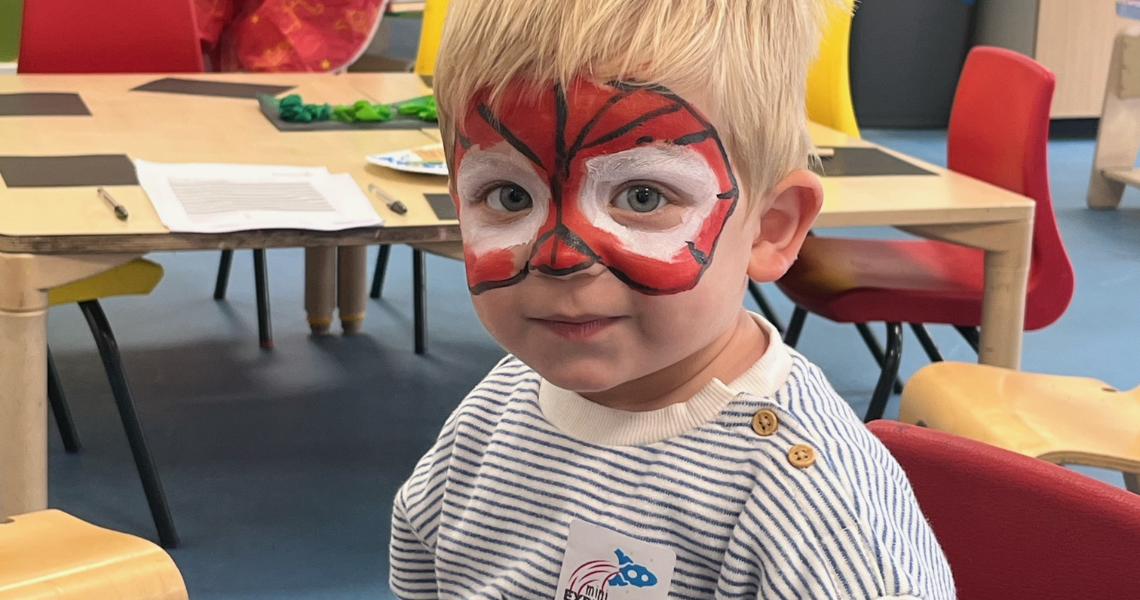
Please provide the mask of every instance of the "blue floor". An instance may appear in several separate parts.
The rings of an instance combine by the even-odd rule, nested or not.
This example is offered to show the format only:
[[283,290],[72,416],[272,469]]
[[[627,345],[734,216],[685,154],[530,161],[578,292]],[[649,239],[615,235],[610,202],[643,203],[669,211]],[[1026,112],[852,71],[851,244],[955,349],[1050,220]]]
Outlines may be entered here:
[[[421,358],[412,353],[410,251],[394,249],[384,301],[371,304],[363,336],[310,339],[302,308],[302,252],[287,250],[269,252],[276,347],[271,353],[258,350],[250,252],[236,255],[229,301],[217,304],[210,298],[218,253],[206,252],[155,255],[167,270],[165,280],[150,297],[108,300],[105,305],[122,347],[126,365],[184,544],[173,555],[195,600],[392,598],[386,588],[386,549],[391,497],[458,401],[504,354],[477,321],[466,293],[462,265],[433,257],[429,259],[430,355]],[[1083,203],[1094,145],[1089,141],[1058,141],[1051,143],[1051,174],[1058,221],[1077,273],[1077,295],[1065,316],[1047,330],[1026,334],[1024,366],[1027,370],[1093,376],[1122,389],[1140,385],[1140,314],[1135,300],[1140,289],[1140,198],[1131,191],[1118,212],[1089,212]],[[52,310],[49,338],[85,446],[81,455],[65,455],[53,430],[51,442],[51,504],[97,524],[155,539],[153,528],[92,340],[77,307]],[[808,322],[799,348],[826,370],[837,390],[862,412],[876,379],[875,367],[854,329],[812,318]],[[935,163],[944,163],[945,133],[872,131],[866,137]],[[934,335],[950,359],[975,360],[971,351],[951,329],[934,328]],[[916,339],[907,337],[902,371],[905,377],[925,363]],[[773,287],[765,287],[783,315],[792,309]],[[867,229],[842,233],[881,236],[900,235],[892,231]],[[1118,474],[1088,471],[1117,486]]]

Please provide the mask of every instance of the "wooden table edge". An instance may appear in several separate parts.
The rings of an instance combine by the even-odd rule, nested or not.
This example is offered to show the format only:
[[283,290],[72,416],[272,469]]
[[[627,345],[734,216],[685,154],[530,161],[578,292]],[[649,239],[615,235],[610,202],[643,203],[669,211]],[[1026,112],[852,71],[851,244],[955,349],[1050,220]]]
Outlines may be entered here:
[[998,223],[1027,220],[1033,217],[1036,205],[1028,198],[1023,204],[995,207],[978,207],[974,209],[957,209],[939,214],[933,214],[917,211],[911,215],[899,216],[897,212],[885,216],[870,212],[853,212],[849,213],[837,212],[821,213],[813,224],[813,228],[865,227],[884,226],[895,227]]
[[432,225],[367,228],[336,231],[270,230],[202,234],[190,233],[164,233],[113,235],[99,234],[89,235],[11,236],[0,234],[0,253],[57,254],[90,254],[96,247],[100,253],[143,253],[164,251],[280,248],[366,245],[423,242],[447,242],[461,240],[456,221]]

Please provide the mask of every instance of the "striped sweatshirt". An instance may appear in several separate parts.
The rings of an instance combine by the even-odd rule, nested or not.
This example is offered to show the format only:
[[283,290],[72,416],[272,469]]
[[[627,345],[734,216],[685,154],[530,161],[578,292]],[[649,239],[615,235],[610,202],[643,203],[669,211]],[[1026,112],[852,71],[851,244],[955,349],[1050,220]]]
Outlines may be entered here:
[[641,414],[610,409],[551,385],[515,357],[507,357],[469,394],[446,423],[434,447],[421,460],[394,500],[389,582],[398,598],[514,599],[541,600],[556,598],[571,522],[580,521],[673,551],[676,558],[665,596],[649,596],[612,578],[609,586],[558,596],[559,600],[655,597],[678,599],[953,599],[955,592],[949,566],[920,510],[903,470],[828,383],[819,369],[782,343],[772,327],[758,318],[768,334],[770,348],[747,373],[727,385],[715,379],[690,401]]

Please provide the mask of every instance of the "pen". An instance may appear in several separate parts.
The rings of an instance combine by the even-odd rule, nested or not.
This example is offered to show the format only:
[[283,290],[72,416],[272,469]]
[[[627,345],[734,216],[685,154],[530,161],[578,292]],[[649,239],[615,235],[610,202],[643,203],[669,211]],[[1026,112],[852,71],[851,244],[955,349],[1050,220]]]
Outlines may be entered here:
[[129,218],[129,214],[126,208],[115,200],[102,186],[97,189],[97,194],[103,199],[110,204],[113,209],[116,216],[119,220],[125,221]]
[[386,206],[396,214],[403,215],[407,213],[407,208],[403,203],[387,194],[374,184],[369,184],[369,191],[375,194],[385,201]]

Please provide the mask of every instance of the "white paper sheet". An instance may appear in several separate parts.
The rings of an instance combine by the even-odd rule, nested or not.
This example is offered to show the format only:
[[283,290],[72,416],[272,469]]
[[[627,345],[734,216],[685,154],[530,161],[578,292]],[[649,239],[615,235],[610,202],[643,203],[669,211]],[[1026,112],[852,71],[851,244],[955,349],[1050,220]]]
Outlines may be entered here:
[[324,167],[302,167],[224,164],[169,164],[135,160],[139,182],[151,200],[164,224],[173,232],[217,233],[261,229],[302,229],[327,231],[383,225],[383,221],[353,179],[347,174],[332,175]]

